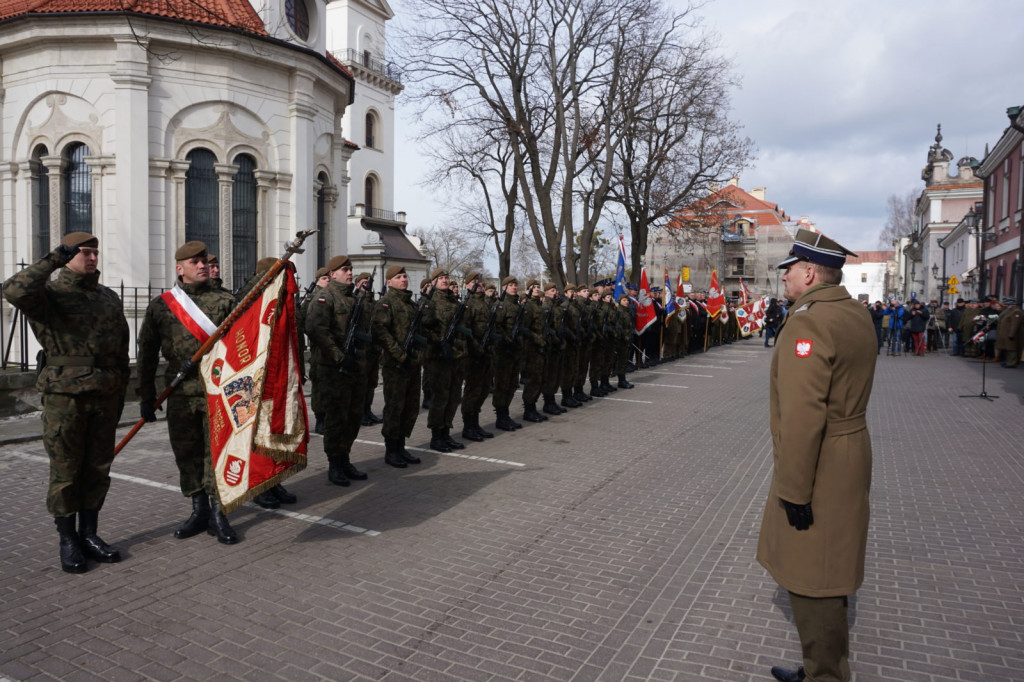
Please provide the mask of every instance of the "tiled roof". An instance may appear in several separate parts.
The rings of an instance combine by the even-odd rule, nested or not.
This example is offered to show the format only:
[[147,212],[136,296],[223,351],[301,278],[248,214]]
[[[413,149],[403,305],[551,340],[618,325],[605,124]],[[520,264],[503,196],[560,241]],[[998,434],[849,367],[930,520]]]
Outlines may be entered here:
[[[738,213],[745,217],[756,221],[759,227],[774,225],[783,225],[788,218],[777,204],[758,199],[737,186],[729,184],[723,187],[685,209],[675,214],[670,221],[669,227],[677,227],[691,220],[721,220],[720,216]],[[723,202],[729,206],[719,207]]]
[[847,264],[885,263],[894,257],[894,251],[860,251],[857,257],[848,256],[845,263]]
[[190,0],[0,0],[0,20],[27,14],[88,13],[105,12],[150,15],[215,26],[228,27],[263,36],[268,35],[261,19],[247,0],[204,0],[197,2]]

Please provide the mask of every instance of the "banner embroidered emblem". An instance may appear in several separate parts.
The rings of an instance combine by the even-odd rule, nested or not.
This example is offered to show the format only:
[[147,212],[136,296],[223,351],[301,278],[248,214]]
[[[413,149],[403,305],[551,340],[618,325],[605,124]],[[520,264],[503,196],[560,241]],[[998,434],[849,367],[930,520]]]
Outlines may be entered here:
[[245,462],[240,458],[229,455],[226,464],[224,472],[224,479],[227,484],[231,486],[237,486],[242,480],[245,467]]

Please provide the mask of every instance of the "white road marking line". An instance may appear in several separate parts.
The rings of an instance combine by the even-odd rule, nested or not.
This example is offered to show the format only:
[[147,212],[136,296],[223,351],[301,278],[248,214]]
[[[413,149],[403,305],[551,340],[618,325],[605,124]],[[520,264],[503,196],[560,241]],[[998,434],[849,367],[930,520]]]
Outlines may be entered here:
[[686,386],[672,385],[653,383],[647,383],[643,386],[664,387],[675,388],[687,389],[690,387]]
[[[322,525],[340,529],[353,533],[374,537],[380,535],[380,532],[366,529],[340,521],[320,516],[305,514],[284,509],[265,509],[250,501],[242,505],[248,508],[260,512],[278,515],[318,525]],[[111,478],[131,482],[180,494],[180,488],[175,486],[134,476],[111,472]],[[9,449],[8,453],[23,459],[35,462],[49,464],[49,458]]]
[[594,397],[600,400],[609,400],[623,402],[645,404],[654,404],[653,401],[638,400],[634,400],[619,398],[613,398],[596,396]]
[[[474,455],[468,455],[455,452],[448,453],[444,453],[426,448],[421,448],[410,446],[406,446],[407,450],[422,452],[426,452],[442,456],[453,457],[481,461],[518,467],[526,467],[525,463],[516,462]],[[354,442],[364,444],[384,447],[385,443],[358,439]]]
[[704,378],[713,378],[713,375],[692,374],[686,373],[673,372],[663,371],[657,371],[653,373],[660,374],[680,376],[686,376]]

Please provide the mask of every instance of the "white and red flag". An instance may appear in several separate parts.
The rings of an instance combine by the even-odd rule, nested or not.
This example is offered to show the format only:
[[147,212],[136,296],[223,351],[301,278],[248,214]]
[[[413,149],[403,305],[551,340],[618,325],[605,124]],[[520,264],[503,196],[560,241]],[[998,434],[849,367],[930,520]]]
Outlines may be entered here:
[[743,338],[749,336],[754,332],[763,328],[764,324],[765,310],[768,304],[767,298],[763,297],[736,308],[736,314],[740,333]]
[[294,297],[297,290],[292,267],[285,267],[221,337],[201,361],[201,374],[205,382],[209,412],[211,451],[215,482],[222,509],[228,512],[305,468],[309,436],[305,402],[301,385]]
[[657,316],[651,295],[646,268],[642,268],[641,273],[641,277],[637,301],[637,312],[635,326],[636,333],[641,334],[656,321]]
[[740,305],[744,305],[751,301],[752,295],[746,283],[745,283],[741,277],[739,281],[741,291],[740,298]]
[[721,314],[726,314],[726,299],[724,293],[719,286],[717,270],[712,270],[710,286],[708,291],[706,308],[709,315],[713,320]]

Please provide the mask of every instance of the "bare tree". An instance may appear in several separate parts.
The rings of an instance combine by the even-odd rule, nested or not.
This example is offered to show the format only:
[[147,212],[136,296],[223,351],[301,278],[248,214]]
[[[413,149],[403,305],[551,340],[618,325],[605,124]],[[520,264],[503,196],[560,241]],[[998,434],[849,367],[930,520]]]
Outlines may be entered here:
[[888,213],[885,225],[880,232],[878,240],[879,246],[886,249],[892,248],[894,242],[903,237],[907,237],[913,232],[916,220],[916,204],[919,193],[913,190],[901,196],[894,194],[890,195],[887,200]]
[[[619,113],[624,99],[638,90],[634,81],[627,81],[626,61],[634,51],[657,53],[658,45],[671,44],[681,23],[678,17],[663,13],[657,0],[418,0],[412,5],[404,45],[410,95],[419,96],[427,136],[438,139],[454,130],[467,130],[468,139],[505,138],[516,183],[505,211],[521,211],[544,264],[556,282],[576,281],[577,272],[588,273],[593,238],[617,175],[615,153],[628,120]],[[646,74],[634,69],[627,74],[641,80]],[[577,233],[580,241],[579,260],[575,260]],[[453,135],[447,139],[465,141],[467,136]],[[505,226],[516,224],[506,216]]]
[[454,224],[448,224],[439,227],[410,231],[423,242],[420,249],[433,263],[437,267],[442,268],[454,276],[464,276],[471,270],[481,271],[483,264],[484,251],[481,238]]

